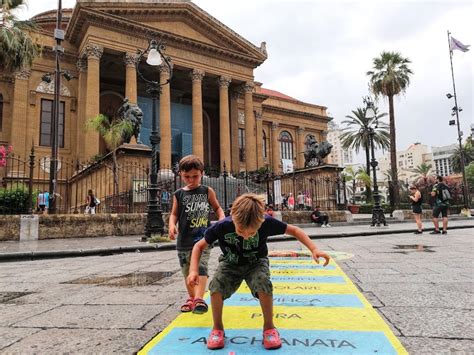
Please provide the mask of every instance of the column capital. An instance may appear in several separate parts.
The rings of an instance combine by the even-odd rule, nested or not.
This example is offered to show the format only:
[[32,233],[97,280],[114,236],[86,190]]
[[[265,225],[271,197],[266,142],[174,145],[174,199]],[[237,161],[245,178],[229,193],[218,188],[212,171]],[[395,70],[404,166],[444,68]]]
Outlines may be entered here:
[[256,110],[255,112],[255,116],[256,120],[262,120],[262,110]]
[[83,72],[87,71],[87,60],[83,58],[78,58],[78,60],[76,62],[76,67],[79,72]]
[[162,64],[158,66],[158,71],[161,73],[167,73],[169,76],[170,72],[170,68],[165,64]]
[[250,82],[246,82],[243,86],[243,89],[245,93],[252,93],[255,86],[255,84],[256,83],[248,81]]
[[219,87],[223,87],[228,88],[232,80],[231,77],[223,76],[219,76],[217,80]]
[[129,52],[125,53],[123,58],[126,66],[131,66],[136,67],[137,61],[137,55],[133,53],[127,53]]
[[190,77],[192,80],[193,81],[202,81],[205,75],[205,73],[203,70],[199,69],[193,69],[190,73]]
[[85,54],[88,59],[90,58],[100,60],[103,54],[103,47],[95,44],[87,44],[85,48]]
[[305,132],[305,128],[303,127],[297,127],[297,133],[299,134],[303,134]]
[[272,130],[275,131],[278,129],[279,125],[280,124],[276,122],[272,122],[271,127]]
[[238,100],[238,99],[240,96],[241,92],[241,88],[240,87],[236,87],[232,89],[230,93],[231,93],[231,99],[234,100]]
[[23,69],[14,73],[14,76],[15,80],[27,80],[30,78],[31,74],[31,70],[29,69]]

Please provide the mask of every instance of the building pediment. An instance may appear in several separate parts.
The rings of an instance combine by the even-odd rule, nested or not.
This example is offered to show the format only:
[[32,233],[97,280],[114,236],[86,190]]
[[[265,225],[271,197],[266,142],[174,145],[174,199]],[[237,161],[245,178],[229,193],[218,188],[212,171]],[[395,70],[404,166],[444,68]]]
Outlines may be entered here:
[[67,38],[73,44],[80,46],[88,26],[92,25],[115,30],[139,37],[148,39],[152,36],[161,38],[170,45],[187,46],[198,48],[201,52],[218,53],[223,57],[238,59],[250,63],[254,68],[266,60],[267,56],[264,44],[260,47],[255,46],[193,3],[185,0],[179,1],[149,1],[143,0],[139,2],[118,1],[110,2],[79,0],[75,8],[67,29]]

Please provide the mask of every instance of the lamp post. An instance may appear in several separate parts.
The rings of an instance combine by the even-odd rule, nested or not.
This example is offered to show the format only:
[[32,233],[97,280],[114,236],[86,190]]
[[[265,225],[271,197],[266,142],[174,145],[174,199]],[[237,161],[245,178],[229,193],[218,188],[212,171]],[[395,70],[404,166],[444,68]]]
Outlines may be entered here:
[[374,206],[372,212],[372,221],[371,226],[375,226],[379,227],[382,223],[385,227],[387,224],[385,218],[383,209],[380,203],[381,197],[378,189],[377,180],[376,170],[378,163],[375,158],[375,154],[374,141],[375,130],[378,125],[378,121],[374,105],[370,97],[364,98],[364,103],[366,104],[365,115],[366,118],[373,118],[375,125],[375,127],[372,126],[372,122],[368,122],[370,123],[367,127],[369,137],[369,141],[371,152],[371,160],[370,164],[372,168],[373,178],[373,192]]
[[[147,85],[146,91],[152,98],[152,131],[150,136],[150,140],[152,147],[151,168],[148,191],[149,191],[149,199],[147,207],[147,220],[145,228],[145,236],[142,241],[145,241],[153,235],[161,235],[164,230],[164,223],[162,217],[162,213],[161,206],[158,202],[158,147],[161,140],[157,130],[156,103],[160,96],[162,87],[169,84],[172,76],[172,70],[171,59],[163,54],[166,49],[165,45],[153,39],[149,43],[148,48],[144,51],[138,49],[137,54],[136,69],[139,76]],[[168,67],[170,73],[168,79],[164,82],[148,79],[143,74],[140,70],[140,66],[141,60],[147,55],[146,63],[157,70],[160,65],[164,65]]]

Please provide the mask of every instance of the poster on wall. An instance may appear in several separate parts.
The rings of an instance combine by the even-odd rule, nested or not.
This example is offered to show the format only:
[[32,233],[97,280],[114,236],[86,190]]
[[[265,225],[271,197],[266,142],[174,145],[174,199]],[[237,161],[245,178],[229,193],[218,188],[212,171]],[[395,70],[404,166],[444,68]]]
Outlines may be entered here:
[[274,183],[274,201],[275,205],[279,205],[283,203],[283,201],[281,191],[281,180],[275,180]]
[[148,180],[146,179],[133,179],[133,203],[142,203],[147,202],[147,196]]
[[283,171],[284,174],[288,173],[292,173],[294,171],[293,160],[291,159],[282,159],[282,163]]

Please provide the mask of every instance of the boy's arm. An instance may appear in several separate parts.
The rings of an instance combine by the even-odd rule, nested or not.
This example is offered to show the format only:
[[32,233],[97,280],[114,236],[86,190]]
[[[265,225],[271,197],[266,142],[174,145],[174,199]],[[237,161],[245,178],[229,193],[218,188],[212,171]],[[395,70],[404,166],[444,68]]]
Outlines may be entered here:
[[178,233],[176,226],[178,210],[178,202],[176,196],[173,196],[173,202],[171,212],[169,218],[169,238],[173,241]]
[[203,250],[209,245],[204,238],[202,239],[194,245],[192,252],[190,263],[189,273],[187,279],[187,284],[192,287],[193,287],[199,284],[199,263]]
[[322,251],[318,249],[318,247],[314,244],[306,233],[300,228],[289,224],[287,225],[286,234],[293,236],[310,250],[315,261],[319,264],[319,258],[321,257],[325,259],[324,267],[328,264],[330,259],[329,255]]
[[225,216],[224,212],[219,203],[217,199],[215,191],[211,188],[209,186],[209,202],[212,207],[218,218],[218,220],[221,220],[225,218]]

